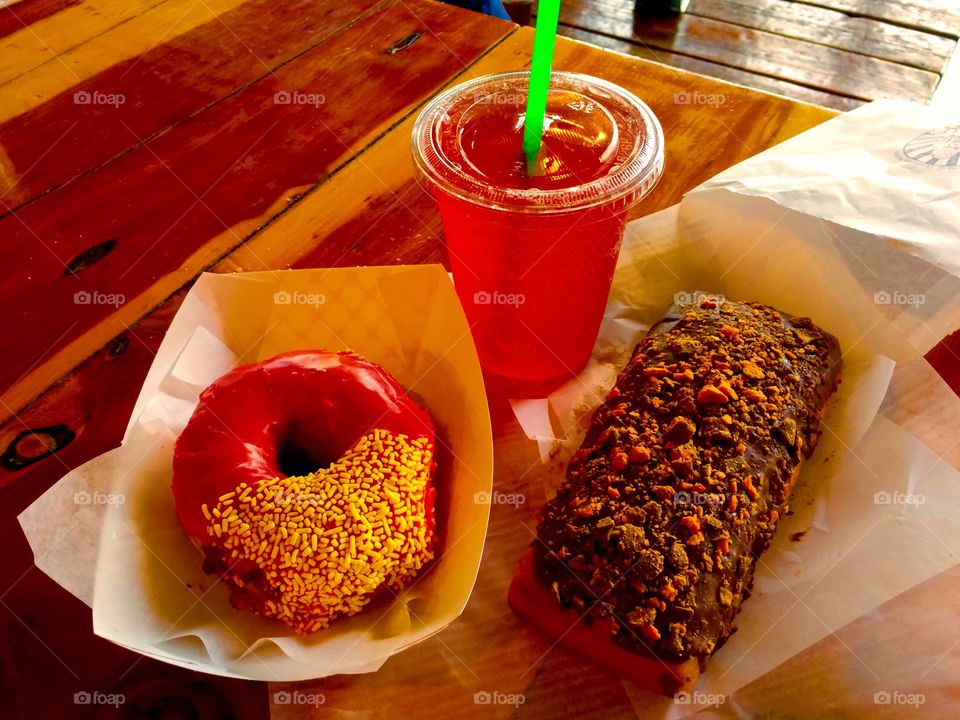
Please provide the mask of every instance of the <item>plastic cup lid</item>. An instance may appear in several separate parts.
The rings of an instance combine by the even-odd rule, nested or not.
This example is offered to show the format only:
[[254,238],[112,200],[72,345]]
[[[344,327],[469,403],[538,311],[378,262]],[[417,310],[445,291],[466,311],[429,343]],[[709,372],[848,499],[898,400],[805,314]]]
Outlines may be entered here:
[[513,72],[481,77],[453,88],[439,95],[421,112],[414,126],[412,140],[415,168],[418,176],[449,194],[477,205],[514,212],[563,213],[601,205],[628,207],[647,195],[662,175],[664,162],[664,140],[660,123],[649,107],[633,94],[608,81],[578,73],[556,72],[551,75],[551,93],[575,99],[568,103],[568,112],[582,112],[578,98],[585,98],[601,108],[594,121],[605,127],[614,126],[607,139],[611,146],[597,150],[600,160],[599,175],[581,183],[571,177],[572,184],[540,188],[520,187],[508,182],[493,183],[476,170],[471,160],[460,148],[440,141],[440,131],[455,118],[459,120],[476,112],[475,106],[484,104],[495,113],[500,105],[506,113],[524,98],[529,80],[529,72]]

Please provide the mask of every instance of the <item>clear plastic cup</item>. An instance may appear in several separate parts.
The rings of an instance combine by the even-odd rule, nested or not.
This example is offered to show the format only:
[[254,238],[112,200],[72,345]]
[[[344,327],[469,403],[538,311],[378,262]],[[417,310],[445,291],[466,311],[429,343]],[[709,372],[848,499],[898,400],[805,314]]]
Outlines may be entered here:
[[523,121],[529,72],[513,72],[479,78],[440,94],[421,113],[414,127],[412,141],[416,174],[438,203],[457,292],[470,324],[484,371],[504,383],[513,396],[542,395],[579,372],[590,358],[610,288],[628,210],[650,192],[663,172],[663,129],[652,111],[633,94],[607,81],[576,73],[552,73],[540,158],[531,173],[522,156]]

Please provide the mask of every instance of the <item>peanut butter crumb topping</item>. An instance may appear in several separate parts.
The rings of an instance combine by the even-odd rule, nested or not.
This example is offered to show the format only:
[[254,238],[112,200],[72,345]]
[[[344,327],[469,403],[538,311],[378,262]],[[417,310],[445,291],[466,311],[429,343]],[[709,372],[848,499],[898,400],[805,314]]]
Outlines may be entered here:
[[563,608],[574,608],[598,627],[611,628],[614,640],[629,650],[681,662],[692,656],[705,659],[734,631],[733,618],[750,589],[756,557],[768,547],[787,502],[796,469],[817,443],[822,407],[839,381],[840,354],[837,340],[805,318],[790,318],[762,304],[730,302],[698,295],[699,302],[675,306],[638,346],[605,402],[597,408],[582,446],[572,459],[563,486],[542,511],[535,551],[537,573]]

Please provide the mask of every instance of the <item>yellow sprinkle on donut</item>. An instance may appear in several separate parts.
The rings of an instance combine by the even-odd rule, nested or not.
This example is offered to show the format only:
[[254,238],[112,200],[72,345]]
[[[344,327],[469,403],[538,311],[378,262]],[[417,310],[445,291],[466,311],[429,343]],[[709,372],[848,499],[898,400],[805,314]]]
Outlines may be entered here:
[[[361,438],[349,452],[327,468],[305,476],[268,479],[250,486],[246,483],[220,497],[212,512],[204,505],[202,509],[209,522],[207,530],[212,544],[225,551],[230,568],[241,559],[251,561],[264,572],[269,591],[262,613],[286,622],[299,632],[308,633],[328,626],[335,617],[356,614],[371,600],[371,594],[383,585],[397,592],[433,557],[431,528],[427,527],[425,496],[433,460],[431,442],[425,438],[414,439],[378,429]],[[230,579],[241,588],[244,581],[236,574]]]

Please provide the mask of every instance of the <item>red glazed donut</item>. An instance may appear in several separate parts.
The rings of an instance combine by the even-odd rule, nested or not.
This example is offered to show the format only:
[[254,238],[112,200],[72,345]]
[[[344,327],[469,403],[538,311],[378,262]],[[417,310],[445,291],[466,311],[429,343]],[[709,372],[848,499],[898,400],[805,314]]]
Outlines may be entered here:
[[382,589],[400,590],[432,556],[434,534],[434,429],[429,414],[417,405],[384,369],[350,352],[297,351],[233,369],[203,391],[193,415],[174,446],[173,489],[179,521],[206,553],[204,570],[221,575],[231,588],[232,605],[285,621],[300,633],[325,627],[336,616],[354,614]]

